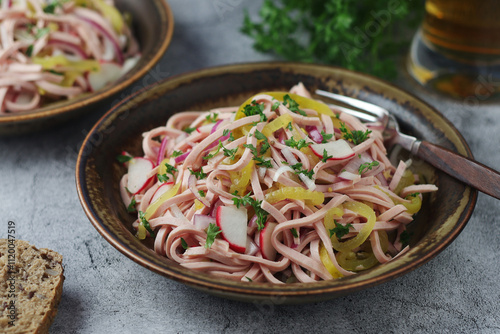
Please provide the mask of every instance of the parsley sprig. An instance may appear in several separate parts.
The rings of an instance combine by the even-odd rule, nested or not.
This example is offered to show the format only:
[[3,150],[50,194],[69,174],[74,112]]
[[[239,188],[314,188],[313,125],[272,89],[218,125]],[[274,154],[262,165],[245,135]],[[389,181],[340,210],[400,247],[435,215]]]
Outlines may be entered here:
[[260,121],[263,122],[267,121],[267,118],[263,112],[265,108],[264,104],[262,103],[258,104],[254,99],[252,102],[244,107],[243,112],[246,116],[260,115]]
[[352,131],[346,128],[345,123],[341,123],[340,130],[343,134],[343,138],[350,141],[356,145],[357,145],[363,142],[369,138],[369,134],[373,131],[367,130],[364,132],[360,130],[354,130]]
[[270,160],[267,160],[260,156],[259,155],[257,148],[254,145],[250,144],[244,144],[243,146],[251,150],[253,156],[253,160],[256,161],[256,165],[259,166],[268,168],[272,168],[272,165]]
[[349,229],[353,227],[353,225],[349,223],[345,225],[343,225],[334,220],[335,225],[336,227],[332,229],[329,230],[330,234],[330,236],[331,238],[334,234],[340,240],[341,238],[349,233]]
[[283,105],[287,107],[289,110],[295,113],[299,114],[303,116],[307,116],[308,115],[304,111],[299,108],[299,104],[294,100],[287,94],[283,97]]
[[264,227],[268,217],[269,213],[263,209],[262,210],[261,204],[262,206],[262,201],[256,200],[250,197],[250,193],[249,193],[242,197],[239,197],[236,192],[232,195],[236,196],[232,198],[234,205],[238,208],[241,206],[251,206],[254,210],[257,217],[256,223],[258,230],[262,230]]
[[358,172],[360,175],[365,172],[369,170],[372,170],[372,168],[379,165],[379,163],[378,161],[374,161],[372,162],[368,162],[361,164],[359,168],[358,167]]
[[178,169],[171,165],[167,163],[163,164],[166,166],[166,173],[157,175],[158,181],[162,182],[166,182],[169,180],[169,176],[166,174],[171,174],[173,179],[175,177],[174,172],[178,172]]
[[385,12],[388,8],[388,2],[368,0],[348,1],[329,0],[319,1],[287,0],[265,0],[259,12],[260,17],[257,21],[246,12],[241,31],[254,39],[253,47],[259,52],[273,52],[288,60],[327,63],[392,79],[398,73],[396,57],[400,54],[398,50],[407,49],[410,41],[409,36],[413,36],[412,30],[420,23],[423,11],[420,1],[398,1],[397,11],[391,11],[390,20],[379,26],[376,36],[369,37],[368,27],[373,25],[375,13]]
[[321,161],[325,163],[327,162],[327,160],[333,157],[332,155],[328,155],[328,153],[326,149],[324,149],[323,154]]
[[210,248],[215,240],[216,236],[222,231],[220,229],[216,224],[210,223],[208,228],[207,229],[207,235],[206,239],[205,248]]
[[290,147],[295,148],[299,150],[304,147],[307,147],[313,143],[307,142],[306,143],[305,139],[299,139],[297,142],[292,136],[292,138],[285,140],[285,145],[289,146]]
[[195,176],[198,180],[203,179],[207,177],[207,174],[202,171],[201,169],[198,171],[193,171],[192,169],[188,168],[189,172],[193,175],[195,175]]
[[155,237],[155,234],[150,225],[148,221],[145,217],[145,213],[141,211],[139,211],[139,216],[140,224],[143,225],[150,234],[151,237]]
[[289,166],[295,170],[295,174],[303,174],[312,180],[313,178],[314,173],[313,170],[302,169],[302,163],[298,163]]

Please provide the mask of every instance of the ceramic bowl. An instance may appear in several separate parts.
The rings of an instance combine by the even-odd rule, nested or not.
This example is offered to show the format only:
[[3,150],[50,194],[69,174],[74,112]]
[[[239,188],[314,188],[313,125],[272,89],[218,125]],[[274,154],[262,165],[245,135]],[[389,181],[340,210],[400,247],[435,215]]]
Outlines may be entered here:
[[[165,52],[171,40],[174,26],[173,13],[165,0],[145,0],[141,1],[131,0],[116,0],[115,4],[121,12],[127,12],[132,14],[133,26],[133,32],[139,42],[142,56],[138,63],[125,75],[116,82],[92,93],[87,93],[71,99],[55,102],[31,111],[5,115],[0,115],[0,135],[10,135],[40,130],[61,123],[77,116],[104,106],[103,111],[109,109],[113,98],[121,91],[135,83],[155,66]],[[159,79],[150,80],[148,84]]]
[[390,262],[352,276],[329,281],[275,285],[267,283],[229,281],[186,269],[153,252],[150,244],[144,243],[135,238],[131,225],[136,218],[128,213],[121,200],[118,188],[120,178],[127,170],[113,159],[124,149],[134,155],[142,155],[141,143],[142,133],[165,123],[169,116],[184,110],[205,110],[216,107],[238,105],[249,97],[261,91],[286,90],[300,81],[312,91],[319,88],[363,99],[381,105],[395,114],[404,132],[443,146],[468,157],[473,157],[461,134],[439,112],[414,96],[388,83],[369,76],[338,68],[311,64],[289,63],[256,63],[225,66],[207,69],[174,77],[154,85],[124,100],[106,113],[94,127],[84,142],[77,161],[76,178],[79,197],[89,220],[104,238],[126,256],[152,271],[214,295],[251,302],[266,301],[284,303],[296,303],[315,302],[340,296],[383,283],[407,273],[432,259],[454,240],[463,229],[471,215],[477,199],[477,191],[463,184],[422,162],[416,161],[414,167],[419,174],[440,187],[438,192],[426,196],[423,207],[410,227],[411,234],[410,251]]

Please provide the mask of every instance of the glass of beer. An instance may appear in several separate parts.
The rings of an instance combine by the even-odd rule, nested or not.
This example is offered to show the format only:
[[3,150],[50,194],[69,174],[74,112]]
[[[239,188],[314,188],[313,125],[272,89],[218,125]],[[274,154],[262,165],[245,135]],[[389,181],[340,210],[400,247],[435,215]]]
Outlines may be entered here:
[[480,98],[496,96],[500,93],[500,0],[425,0],[425,16],[423,24],[413,39],[407,64],[408,71],[417,81],[438,91],[443,92],[458,98],[465,98],[473,96]]

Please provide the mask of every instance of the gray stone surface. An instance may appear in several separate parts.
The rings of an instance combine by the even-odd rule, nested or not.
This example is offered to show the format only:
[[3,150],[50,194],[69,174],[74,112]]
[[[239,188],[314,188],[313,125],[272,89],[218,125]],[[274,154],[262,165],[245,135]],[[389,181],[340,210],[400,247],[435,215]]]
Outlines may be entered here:
[[[0,138],[0,236],[7,235],[7,221],[15,221],[17,237],[62,253],[64,257],[66,280],[58,315],[51,329],[51,333],[215,333],[264,332],[433,333],[500,333],[500,252],[500,205],[496,199],[480,194],[475,212],[465,230],[448,248],[426,265],[392,282],[331,301],[300,306],[283,306],[268,304],[248,304],[216,298],[160,276],[134,263],[109,245],[90,224],[81,207],[75,190],[74,169],[78,148],[85,136],[104,109],[49,131],[10,138]],[[220,64],[277,59],[252,51],[250,39],[239,34],[243,8],[249,8],[250,13],[256,13],[260,2],[237,0],[202,1],[188,0],[170,0],[176,21],[174,38],[162,61],[149,76],[128,91],[142,87],[155,78],[163,78],[184,72]],[[475,97],[459,102],[443,100],[409,83],[403,76],[398,83],[433,104],[461,131],[478,160],[490,166],[500,166],[499,142],[500,112],[497,103],[479,107],[470,105]]]

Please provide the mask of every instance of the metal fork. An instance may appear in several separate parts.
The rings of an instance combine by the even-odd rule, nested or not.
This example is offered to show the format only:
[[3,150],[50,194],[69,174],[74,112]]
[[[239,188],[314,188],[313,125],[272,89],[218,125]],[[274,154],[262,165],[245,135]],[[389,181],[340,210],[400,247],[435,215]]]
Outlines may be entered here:
[[354,116],[365,122],[372,123],[379,122],[384,128],[384,141],[388,148],[398,144],[415,156],[429,163],[453,177],[474,188],[495,198],[500,199],[500,173],[478,162],[458,154],[442,147],[423,140],[401,133],[399,129],[399,125],[395,117],[387,110],[377,105],[353,98],[321,90],[316,90],[317,95],[341,102],[344,104],[359,109],[356,110],[332,104],[330,106],[341,111]]

